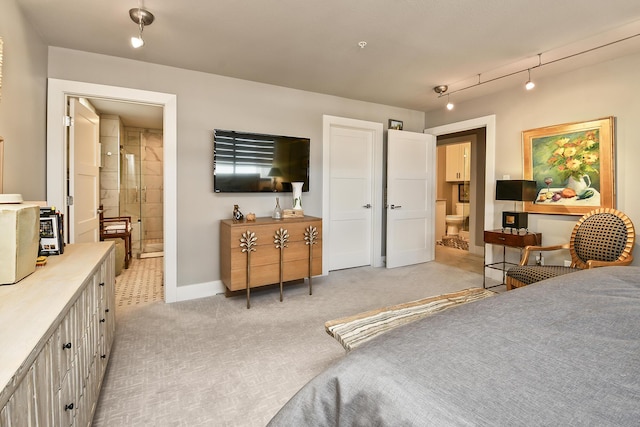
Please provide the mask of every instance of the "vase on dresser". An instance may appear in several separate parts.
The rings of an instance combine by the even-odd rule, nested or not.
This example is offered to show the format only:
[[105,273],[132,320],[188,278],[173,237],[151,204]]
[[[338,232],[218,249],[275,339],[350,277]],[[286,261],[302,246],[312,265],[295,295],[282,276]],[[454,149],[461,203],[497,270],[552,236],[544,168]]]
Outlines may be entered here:
[[293,209],[296,210],[302,210],[302,203],[301,198],[302,192],[303,182],[292,182],[293,196]]

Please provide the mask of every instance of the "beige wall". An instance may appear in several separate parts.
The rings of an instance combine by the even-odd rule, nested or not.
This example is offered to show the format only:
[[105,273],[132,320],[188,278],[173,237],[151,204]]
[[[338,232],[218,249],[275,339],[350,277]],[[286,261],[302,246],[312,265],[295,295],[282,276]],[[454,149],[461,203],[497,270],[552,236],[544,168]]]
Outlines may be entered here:
[[[457,103],[455,110],[449,111],[443,108],[426,113],[427,128],[491,114],[496,114],[496,168],[495,179],[501,179],[506,173],[513,179],[522,179],[523,169],[521,131],[533,128],[612,116],[616,116],[616,165],[617,209],[624,211],[640,227],[640,199],[637,195],[637,184],[640,180],[640,144],[637,139],[640,134],[640,97],[640,83],[637,76],[640,69],[640,53],[575,70],[569,73],[537,79],[535,89],[530,92],[525,91],[520,81],[513,89],[464,103]],[[529,218],[529,228],[543,233],[543,244],[554,244],[568,241],[571,230],[578,217],[573,216],[532,214]],[[501,211],[513,209],[513,203],[490,201],[491,195],[487,195],[487,203],[495,203],[494,225],[499,228]],[[640,251],[636,246],[637,256],[634,265],[640,265]]]
[[[238,204],[244,213],[254,212],[259,216],[270,216],[276,200],[271,194],[215,194],[212,190],[212,131],[217,128],[307,137],[311,138],[310,192],[303,194],[305,213],[322,216],[322,134],[323,114],[379,122],[387,126],[389,118],[403,120],[405,130],[420,132],[424,129],[424,113],[420,112],[252,82],[136,61],[52,47],[49,51],[49,77],[60,79],[134,88],[176,94],[178,121],[177,125],[178,263],[178,286],[196,284],[219,280],[219,221],[230,217],[234,204]],[[290,198],[281,198],[282,208],[290,208]]]
[[14,0],[2,0],[0,15],[0,35],[3,39],[4,45],[3,51],[2,84],[0,106],[0,136],[4,137],[4,193],[22,193],[24,200],[46,200],[46,169],[46,145],[45,141],[46,123],[46,94],[47,48],[38,37],[35,30],[25,21]]

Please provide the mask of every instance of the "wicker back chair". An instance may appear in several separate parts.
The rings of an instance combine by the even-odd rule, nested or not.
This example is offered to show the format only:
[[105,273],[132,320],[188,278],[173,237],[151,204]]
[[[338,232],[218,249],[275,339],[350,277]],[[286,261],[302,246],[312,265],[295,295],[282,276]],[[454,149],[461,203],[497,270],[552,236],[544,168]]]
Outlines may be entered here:
[[[576,224],[571,235],[570,242],[562,245],[548,246],[527,246],[524,250],[522,258],[519,265],[508,270],[506,284],[507,290],[531,284],[539,281],[585,269],[606,266],[623,266],[631,264],[635,238],[635,231],[632,221],[623,213],[614,209],[596,209],[584,215]],[[554,266],[528,265],[529,256],[532,252],[556,250],[569,249],[572,258],[570,267]]]

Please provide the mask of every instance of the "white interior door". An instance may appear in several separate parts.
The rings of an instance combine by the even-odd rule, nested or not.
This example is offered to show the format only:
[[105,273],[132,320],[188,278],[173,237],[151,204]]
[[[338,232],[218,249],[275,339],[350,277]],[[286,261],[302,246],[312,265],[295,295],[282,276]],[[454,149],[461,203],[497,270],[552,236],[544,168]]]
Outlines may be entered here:
[[365,129],[337,126],[332,126],[330,130],[329,164],[330,184],[329,193],[330,215],[329,258],[329,269],[333,270],[370,265],[372,260],[373,214],[373,184],[374,140],[373,133]]
[[100,156],[99,133],[99,118],[97,114],[79,102],[78,98],[70,98],[69,111],[71,119],[71,125],[69,131],[69,194],[73,201],[68,207],[69,217],[69,229],[70,243],[99,242],[99,218],[98,214],[99,202],[99,176]]
[[387,166],[387,236],[386,267],[391,268],[431,261],[435,256],[435,203],[436,139],[433,135],[393,130],[388,131]]
[[325,199],[328,210],[325,214],[325,231],[327,231],[324,259],[328,261],[328,270],[333,270],[377,264],[373,258],[374,248],[379,247],[381,239],[376,235],[376,228],[380,226],[382,204],[380,192],[381,177],[377,176],[376,171],[381,172],[379,167],[382,145],[382,124],[328,116],[325,116],[324,138],[325,142]]

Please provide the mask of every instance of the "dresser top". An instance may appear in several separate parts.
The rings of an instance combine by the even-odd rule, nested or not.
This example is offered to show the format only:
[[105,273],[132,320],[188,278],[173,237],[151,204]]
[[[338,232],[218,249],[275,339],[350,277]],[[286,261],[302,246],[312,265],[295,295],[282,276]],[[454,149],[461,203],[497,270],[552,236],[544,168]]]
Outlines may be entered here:
[[35,272],[14,284],[0,286],[0,361],[0,392],[8,386],[12,378],[23,364],[31,364],[37,353],[33,350],[44,344],[43,340],[51,334],[81,290],[83,284],[100,266],[114,243],[110,242],[88,243],[67,245],[63,255],[49,256],[45,265],[37,268]]
[[278,220],[274,219],[270,217],[257,217],[255,221],[249,221],[245,219],[238,221],[231,219],[222,220],[221,222],[226,225],[233,227],[244,227],[254,225],[277,224],[288,224],[306,222],[321,220],[321,218],[306,215],[303,217],[289,218],[285,218]]

